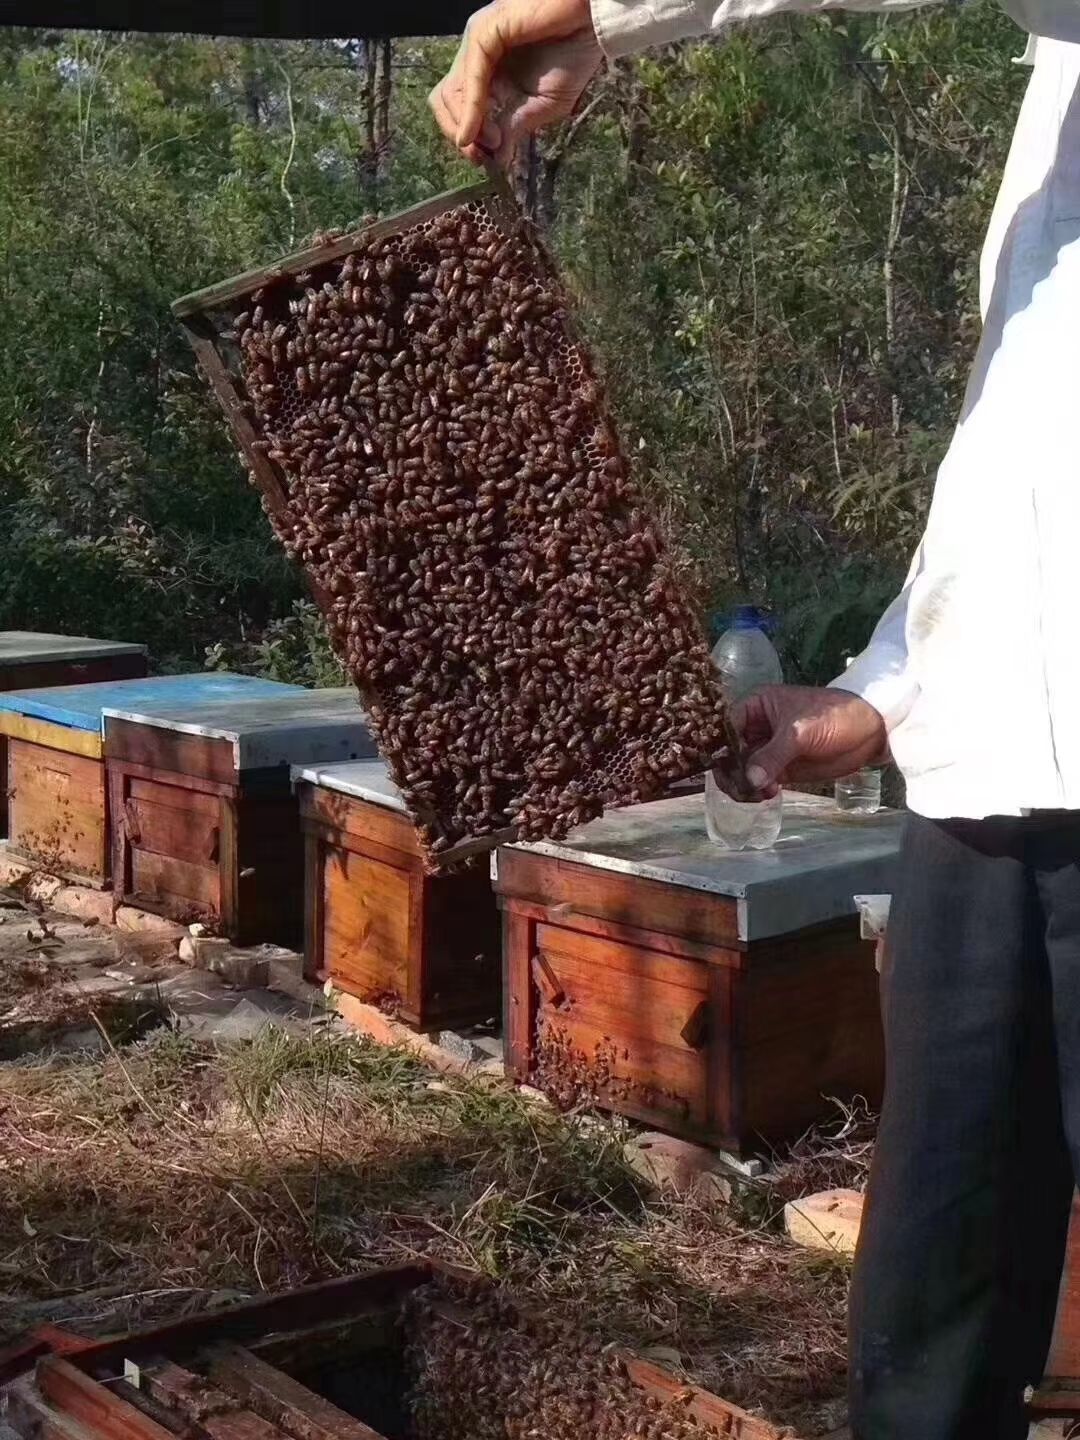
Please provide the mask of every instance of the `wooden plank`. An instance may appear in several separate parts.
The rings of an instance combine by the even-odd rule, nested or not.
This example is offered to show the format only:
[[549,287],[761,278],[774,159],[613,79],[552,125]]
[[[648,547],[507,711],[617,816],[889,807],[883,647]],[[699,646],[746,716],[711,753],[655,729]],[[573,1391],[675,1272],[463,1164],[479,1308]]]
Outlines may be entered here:
[[193,904],[217,918],[220,913],[221,872],[217,866],[201,865],[132,847],[130,852],[131,894],[174,908],[187,909]]
[[303,949],[305,978],[314,984],[324,977],[324,936],[325,912],[322,873],[325,862],[325,843],[317,832],[310,830],[304,835],[304,928]]
[[533,1047],[535,1042],[538,995],[532,980],[531,963],[535,950],[535,922],[527,915],[519,913],[512,905],[503,909],[503,1027],[505,1051],[505,1067],[508,1075],[522,1082],[527,1080],[532,1069]]
[[121,769],[111,765],[106,765],[106,775],[110,814],[111,848],[111,869],[114,894],[122,900],[131,895],[131,849],[125,821],[125,812],[129,791],[129,779]]
[[425,873],[421,857],[394,847],[380,843],[372,839],[359,837],[328,825],[321,821],[301,819],[302,833],[317,833],[327,846],[367,857],[377,862],[418,875]]
[[[553,1013],[551,1023],[568,1045],[583,1060],[585,1071],[581,1078],[583,1095],[589,1099],[589,1070],[593,1072],[598,1105],[631,1116],[663,1117],[665,1127],[682,1133],[683,1127],[690,1124],[698,1134],[707,1129],[708,1119],[706,1058],[703,1053],[684,1046],[677,1048],[646,1036],[624,1037],[617,1035],[606,1014],[593,1015],[573,1007]],[[534,1079],[542,1084],[544,1071],[534,1066]],[[544,1009],[541,1001],[541,1030]]]
[[[124,803],[124,809],[117,817],[117,824],[123,819],[131,844],[141,852],[174,858],[204,867],[217,867],[220,848],[217,803],[212,797],[200,796],[190,792],[197,801],[211,800],[211,813],[182,805],[158,803],[130,794]],[[181,795],[186,792],[173,790],[172,795]]]
[[144,778],[166,780],[177,785],[184,783],[183,777],[199,778],[221,785],[235,785],[237,781],[232,744],[224,739],[193,735],[127,720],[110,717],[106,725],[105,754],[107,759],[123,761],[128,768],[141,767]]
[[720,1141],[741,1149],[744,1138],[743,1110],[744,1104],[742,1076],[736,1061],[738,1050],[739,1001],[744,978],[740,973],[713,966],[709,972],[708,1016],[705,1046],[707,1073],[707,1107],[706,1122],[711,1133]]
[[[693,1050],[683,1035],[707,994],[708,968],[658,957],[654,962],[647,952],[612,947],[594,937],[581,936],[579,949],[561,935],[553,946],[551,939],[554,927],[537,927],[536,955],[545,962],[563,997],[561,1005],[552,995],[544,995],[544,1008],[574,1015],[581,1014],[607,1031],[618,1044],[633,1049],[636,1042],[668,1046],[678,1052]],[[670,973],[680,963],[688,974]]]
[[324,915],[323,966],[333,980],[340,978],[369,996],[394,995],[409,1003],[409,953],[413,938],[413,877],[407,872],[346,851],[326,851],[322,879]]
[[283,1432],[266,1419],[244,1406],[240,1400],[213,1385],[203,1377],[167,1360],[155,1359],[142,1368],[139,1388],[161,1407],[186,1419],[199,1435],[214,1440],[283,1440]]
[[1045,1369],[1045,1381],[1057,1384],[1080,1376],[1080,1196],[1074,1193],[1054,1332]]
[[495,902],[500,910],[511,904],[517,912],[536,920],[569,927],[580,933],[593,934],[616,942],[643,948],[663,954],[702,961],[707,964],[739,969],[746,965],[746,948],[722,947],[696,942],[655,930],[615,922],[578,911],[570,902],[549,906],[517,898],[509,899],[496,893]]
[[258,437],[250,419],[248,411],[232,378],[224,365],[218,352],[212,328],[202,317],[194,315],[182,326],[201,368],[212,388],[239,443],[251,472],[272,511],[280,515],[287,502],[287,488],[280,470],[259,447]]
[[238,787],[232,783],[210,781],[203,777],[179,774],[175,772],[162,772],[150,766],[107,757],[106,764],[110,769],[115,768],[120,770],[133,781],[137,778],[155,784],[165,784],[181,787],[192,792],[214,797],[234,797]]
[[498,894],[548,906],[570,905],[573,912],[720,947],[737,944],[737,916],[735,902],[728,898],[599,869],[511,848],[499,850],[496,890]]
[[[420,852],[413,824],[406,816],[382,806],[318,786],[304,784],[300,794],[301,814],[304,819],[321,823],[329,829],[365,842],[371,841],[386,849],[415,858],[419,864]],[[404,867],[404,859],[396,862]]]
[[144,1332],[95,1343],[75,1358],[81,1369],[120,1370],[124,1359],[161,1353],[177,1354],[228,1340],[245,1341],[277,1332],[296,1331],[310,1325],[327,1325],[340,1318],[359,1319],[366,1313],[380,1313],[399,1303],[408,1293],[431,1279],[432,1265],[424,1263],[392,1267],[357,1275],[350,1275],[208,1313],[204,1312]]
[[666,1370],[634,1355],[624,1352],[621,1357],[632,1382],[663,1402],[677,1401],[684,1407],[687,1415],[707,1426],[712,1426],[716,1434],[730,1440],[794,1440],[788,1427],[778,1427],[763,1419],[754,1416],[732,1403],[688,1383]]
[[218,923],[223,934],[236,940],[240,939],[241,921],[241,893],[237,801],[230,797],[221,797],[219,804],[216,914]]
[[166,781],[147,778],[135,771],[130,771],[129,788],[128,792],[133,799],[159,806],[166,806],[216,820],[218,812],[216,795],[193,789],[188,785],[180,785]]
[[[100,1440],[174,1440],[171,1432],[112,1392],[71,1361],[62,1357],[50,1356],[39,1361],[36,1372],[38,1388],[45,1399],[58,1409],[87,1425]],[[84,1351],[78,1358],[84,1361],[93,1351]]]
[[107,683],[116,680],[144,678],[148,672],[148,661],[145,653],[135,652],[81,660],[67,659],[44,659],[35,662],[0,665],[0,690],[40,688],[82,684]]
[[33,744],[100,761],[103,755],[103,742],[100,732],[80,730],[11,711],[0,711],[0,731],[9,738],[23,740]]
[[383,1440],[376,1431],[242,1347],[228,1344],[209,1351],[209,1374],[226,1388],[246,1399],[254,1411],[295,1440]]
[[5,1389],[3,1417],[19,1437],[30,1437],[34,1440],[99,1440],[97,1433],[84,1423],[48,1405],[39,1394],[31,1377],[24,1377]]
[[854,1023],[864,1024],[867,1016],[875,1022],[863,1039],[868,1048],[880,1054],[883,1046],[880,1027],[878,977],[874,967],[871,947],[861,940],[856,916],[821,929],[794,934],[777,941],[757,942],[751,946],[746,974],[746,1008],[743,1042],[748,1046],[773,1043],[785,1036],[809,1027],[835,1027],[840,1010]]
[[8,740],[8,782],[10,842],[13,850],[60,874],[72,874],[101,886],[108,880],[110,865],[107,837],[107,803],[104,765],[99,761],[38,746],[27,741]]
[[384,236],[394,234],[435,217],[449,209],[491,197],[497,189],[490,180],[465,188],[443,193],[395,215],[349,233],[328,245],[310,246],[268,266],[258,267],[182,297],[173,303],[172,311],[179,318],[190,317],[244,298],[263,286],[331,263],[346,256],[361,246]]

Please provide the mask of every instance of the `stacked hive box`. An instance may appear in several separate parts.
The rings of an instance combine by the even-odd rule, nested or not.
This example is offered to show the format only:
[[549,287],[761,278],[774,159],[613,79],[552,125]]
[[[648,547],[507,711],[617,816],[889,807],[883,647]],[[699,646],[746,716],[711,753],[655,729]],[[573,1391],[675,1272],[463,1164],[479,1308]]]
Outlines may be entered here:
[[398,791],[382,761],[307,767],[296,773],[307,854],[305,956],[308,976],[388,1009],[421,1030],[482,1023],[498,1015],[500,1000],[499,929],[487,865],[478,863],[443,874],[426,872],[417,833]]
[[113,830],[113,887],[122,898],[182,920],[200,919],[239,943],[269,940],[291,945],[300,943],[303,906],[303,850],[296,799],[289,779],[293,764],[357,759],[375,752],[355,691],[349,689],[314,691],[291,689],[286,693],[269,692],[244,700],[216,700],[146,708],[113,706],[105,711],[105,749]]
[[6,741],[6,768],[11,852],[59,875],[104,887],[110,877],[110,850],[104,757],[103,713],[108,706],[130,704],[145,707],[298,691],[298,687],[225,674],[198,674],[0,692],[0,734]]
[[[25,631],[0,631],[0,691],[116,680],[145,676],[147,669],[146,649],[138,645]],[[6,736],[0,733],[0,840],[7,835],[7,793],[3,778],[7,773]]]
[[724,852],[706,841],[701,797],[670,799],[616,812],[583,828],[565,842],[510,845],[497,851],[493,872],[504,924],[505,1039],[508,1070],[568,1102],[583,1098],[692,1138],[741,1150],[794,1136],[829,1109],[828,1096],[863,1094],[872,1104],[881,1096],[882,1054],[876,973],[860,937],[852,897],[856,892],[887,890],[898,849],[900,816],[842,816],[827,800],[788,796],[782,835],[775,852]]

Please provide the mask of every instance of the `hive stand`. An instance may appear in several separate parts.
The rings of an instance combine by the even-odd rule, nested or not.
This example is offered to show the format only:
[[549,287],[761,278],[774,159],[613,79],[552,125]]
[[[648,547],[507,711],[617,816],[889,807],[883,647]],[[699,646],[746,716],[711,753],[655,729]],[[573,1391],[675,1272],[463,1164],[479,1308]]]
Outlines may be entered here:
[[[148,672],[146,647],[124,643],[25,631],[0,631],[0,691],[142,677]],[[3,779],[7,772],[6,737],[0,733],[0,840],[8,834],[7,786]]]
[[500,1008],[499,925],[486,862],[442,874],[425,873],[421,851],[400,795],[381,760],[367,763],[308,767],[296,773],[306,847],[305,967],[310,978],[390,1009],[408,1024],[422,1031],[478,1024],[497,1016]]
[[516,844],[500,848],[493,860],[494,885],[503,914],[504,1034],[508,1072],[567,1099],[584,1098],[677,1134],[742,1152],[799,1135],[806,1126],[830,1113],[830,1098],[862,1094],[872,1105],[880,1099],[883,1065],[877,982],[872,953],[860,939],[853,894],[889,890],[899,845],[901,817],[891,812],[869,817],[838,813],[830,800],[788,794],[781,836],[773,852],[728,852],[707,841],[701,797],[670,799],[617,811],[580,829],[565,842]]
[[64,877],[104,888],[111,869],[103,734],[103,712],[109,704],[160,704],[193,703],[211,697],[220,699],[298,689],[246,676],[207,673],[187,676],[166,676],[0,693],[0,734],[6,743],[5,770],[9,800],[9,852]]
[[113,885],[119,897],[182,921],[198,919],[239,944],[272,941],[290,946],[300,944],[303,909],[303,846],[296,798],[291,788],[290,767],[295,764],[367,757],[376,752],[354,689],[310,690],[281,686],[244,699],[210,699],[142,708],[112,706],[104,711],[105,751],[113,829]]

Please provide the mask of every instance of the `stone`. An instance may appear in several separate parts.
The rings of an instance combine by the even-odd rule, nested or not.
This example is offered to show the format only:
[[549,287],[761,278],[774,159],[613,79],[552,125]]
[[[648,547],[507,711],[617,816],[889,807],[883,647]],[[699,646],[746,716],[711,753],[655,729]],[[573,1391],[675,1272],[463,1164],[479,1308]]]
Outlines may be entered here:
[[445,1030],[438,1033],[437,1043],[452,1056],[467,1065],[479,1065],[495,1059],[502,1065],[502,1041],[488,1035],[477,1035],[467,1032]]
[[800,1245],[848,1256],[854,1255],[861,1222],[864,1196],[858,1192],[848,1189],[833,1189],[788,1202],[784,1212],[786,1229],[790,1238]]
[[58,889],[51,902],[57,911],[94,924],[112,924],[114,903],[111,893],[80,886],[63,886]]
[[114,923],[119,929],[132,932],[150,933],[169,938],[173,943],[174,948],[178,949],[180,942],[187,934],[186,927],[164,917],[131,906],[121,905],[116,909]]
[[647,1132],[633,1138],[625,1147],[624,1154],[629,1166],[648,1184],[658,1189],[668,1189],[679,1195],[723,1203],[730,1201],[733,1191],[733,1182],[714,1152],[702,1146],[659,1132]]

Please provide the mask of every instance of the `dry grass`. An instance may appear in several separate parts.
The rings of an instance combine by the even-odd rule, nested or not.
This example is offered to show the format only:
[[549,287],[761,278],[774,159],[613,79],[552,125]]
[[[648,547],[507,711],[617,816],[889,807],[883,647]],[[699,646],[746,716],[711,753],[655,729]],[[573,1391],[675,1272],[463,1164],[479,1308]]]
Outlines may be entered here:
[[510,1090],[436,1077],[414,1058],[358,1040],[295,1038],[272,1030],[250,1044],[211,1052],[165,1030],[103,1059],[0,1067],[0,1290],[7,1292],[3,1328],[10,1332],[35,1317],[108,1328],[419,1254],[438,1253],[509,1285],[529,1301],[602,1327],[603,1334],[679,1364],[707,1387],[813,1435],[837,1423],[836,1398],[843,1386],[844,1266],[797,1250],[765,1219],[642,1196],[622,1158],[623,1131],[616,1123],[560,1116]]

